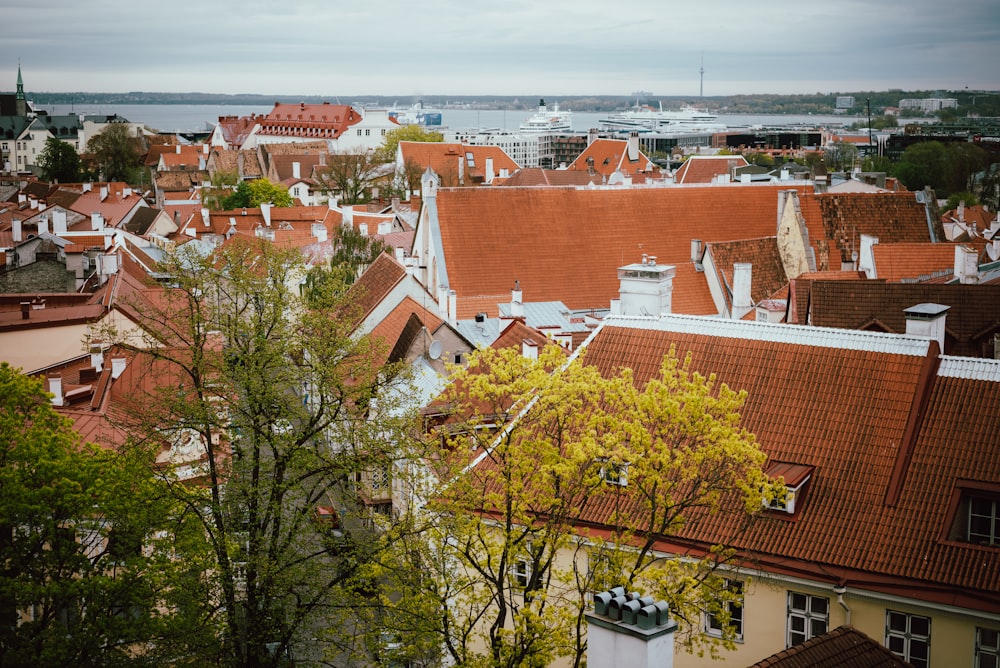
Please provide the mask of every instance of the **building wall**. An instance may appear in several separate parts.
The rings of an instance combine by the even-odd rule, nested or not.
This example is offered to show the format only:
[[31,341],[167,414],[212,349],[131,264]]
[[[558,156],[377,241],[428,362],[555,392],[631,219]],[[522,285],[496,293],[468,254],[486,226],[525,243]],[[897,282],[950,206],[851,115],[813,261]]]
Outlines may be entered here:
[[0,357],[14,368],[19,368],[26,372],[32,371],[77,357],[87,352],[82,344],[87,332],[87,324],[82,324],[8,331],[0,334]]

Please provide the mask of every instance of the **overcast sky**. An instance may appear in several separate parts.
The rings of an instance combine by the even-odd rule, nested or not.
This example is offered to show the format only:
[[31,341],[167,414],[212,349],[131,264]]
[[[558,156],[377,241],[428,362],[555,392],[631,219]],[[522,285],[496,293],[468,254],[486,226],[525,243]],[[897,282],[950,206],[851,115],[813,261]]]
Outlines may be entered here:
[[500,0],[488,3],[475,0],[287,0],[282,3],[258,0],[221,0],[149,2],[112,0],[52,0],[45,3],[5,0],[0,8],[0,90],[14,91],[19,61],[27,92],[201,92],[339,96],[388,95],[627,95],[640,89],[658,95],[696,96],[700,93],[699,69],[703,64],[705,96],[750,93],[821,93],[888,90],[1000,89],[1000,0],[693,0]]

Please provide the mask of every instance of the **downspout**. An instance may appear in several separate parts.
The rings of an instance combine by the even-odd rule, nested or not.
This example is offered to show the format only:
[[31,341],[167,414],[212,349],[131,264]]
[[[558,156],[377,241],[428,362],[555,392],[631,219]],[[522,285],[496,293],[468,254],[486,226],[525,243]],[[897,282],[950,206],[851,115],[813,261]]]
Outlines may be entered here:
[[837,596],[837,602],[842,607],[845,612],[845,618],[844,625],[851,625],[851,610],[845,602],[843,597],[847,589],[845,585],[837,584],[839,585],[834,586],[833,591]]

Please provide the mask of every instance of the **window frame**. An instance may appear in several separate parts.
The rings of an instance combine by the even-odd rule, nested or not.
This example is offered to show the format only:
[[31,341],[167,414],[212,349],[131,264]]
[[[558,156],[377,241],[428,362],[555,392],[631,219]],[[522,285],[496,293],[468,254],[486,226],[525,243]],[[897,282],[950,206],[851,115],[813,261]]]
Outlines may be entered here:
[[[974,662],[975,668],[994,668],[1000,665],[1000,629],[987,628],[976,626]],[[992,634],[993,638],[992,644],[987,645],[983,638],[984,632]],[[985,656],[992,659],[992,664],[985,664],[982,660]]]
[[[744,627],[745,591],[744,582],[740,580],[724,578],[724,586],[728,589],[739,589],[740,597],[739,602],[732,601],[725,604],[729,612],[730,618],[729,626],[733,627],[734,633],[733,641],[744,642]],[[707,635],[720,638],[725,636],[725,629],[717,620],[716,616],[706,611],[703,616],[703,632]]]
[[[829,631],[830,621],[830,599],[823,596],[788,590],[786,600],[786,648],[792,647]],[[826,609],[824,614],[813,612],[813,599],[825,601]],[[800,596],[805,597],[805,605],[801,608],[793,607],[793,596]],[[803,620],[803,631],[797,631],[792,628],[792,618],[799,618]],[[813,622],[822,620],[824,627],[822,631],[814,633]],[[793,639],[793,633],[804,636],[800,639]]]
[[[889,609],[887,609],[885,620],[885,647],[896,656],[910,663],[916,668],[928,668],[930,661],[931,625],[932,619],[926,616]],[[926,659],[913,658],[914,643],[922,643],[925,649]],[[891,620],[894,615],[905,619],[905,629],[900,630],[892,628]],[[926,621],[926,634],[913,631],[913,622],[918,619]],[[901,641],[902,645],[901,651],[894,650],[890,644],[893,639]]]

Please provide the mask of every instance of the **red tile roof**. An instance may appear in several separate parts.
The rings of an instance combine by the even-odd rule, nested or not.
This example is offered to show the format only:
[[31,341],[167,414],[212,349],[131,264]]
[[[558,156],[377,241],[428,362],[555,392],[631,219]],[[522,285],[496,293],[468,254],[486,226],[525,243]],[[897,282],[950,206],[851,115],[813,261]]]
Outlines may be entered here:
[[269,136],[290,136],[314,139],[323,138],[334,139],[339,138],[346,129],[362,120],[362,115],[349,105],[333,104],[326,102],[319,104],[292,104],[277,102],[271,112],[259,120],[261,134]]
[[[721,514],[693,518],[680,536],[689,546],[726,542],[743,551],[760,568],[909,597],[996,612],[1000,596],[1000,563],[996,549],[948,541],[949,503],[960,480],[975,480],[1000,485],[1000,411],[1000,361],[937,357],[936,345],[926,338],[669,315],[659,320],[618,318],[608,319],[589,343],[585,361],[607,372],[624,365],[633,369],[638,383],[657,372],[662,355],[673,345],[681,355],[690,350],[693,370],[749,394],[741,413],[743,426],[751,431],[769,459],[815,467],[796,522],[762,518],[745,529],[738,517]],[[602,511],[595,505],[593,518],[599,522]]]
[[955,259],[955,246],[947,243],[879,243],[873,246],[876,276],[890,282],[899,282],[905,280],[917,280],[954,273]]
[[594,140],[566,169],[588,172],[591,168],[591,158],[593,170],[605,177],[609,177],[617,171],[629,176],[635,176],[641,173],[659,172],[658,169],[642,151],[638,151],[636,159],[630,160],[628,156],[628,141],[620,140],[599,138]]
[[585,186],[591,184],[598,185],[602,184],[602,176],[598,174],[592,175],[584,170],[574,170],[564,169],[556,170],[537,168],[522,168],[501,185],[508,186],[559,186],[574,185]]
[[393,354],[398,344],[403,343],[407,349],[411,341],[400,341],[404,333],[413,319],[430,333],[436,331],[444,322],[439,316],[425,308],[410,296],[406,296],[381,322],[372,329],[370,336],[381,341],[384,346],[384,357],[376,361],[382,365],[387,361],[396,361]]
[[707,250],[711,255],[715,269],[720,275],[720,285],[730,287],[725,296],[728,309],[732,306],[732,289],[734,282],[734,265],[738,263],[752,263],[751,280],[751,301],[756,303],[781,290],[788,282],[784,267],[778,249],[777,237],[772,237],[723,242],[714,242],[706,244]]
[[399,147],[404,163],[413,163],[420,166],[421,170],[425,170],[429,167],[438,175],[443,185],[452,186],[483,182],[485,178],[486,159],[490,157],[493,161],[494,176],[499,176],[501,169],[506,169],[511,175],[521,167],[499,147],[491,146],[466,145],[459,143],[400,141]]
[[357,309],[355,322],[360,324],[401,280],[406,276],[406,269],[387,253],[383,253],[367,268],[361,276],[351,287],[347,294],[346,299],[351,309]]
[[606,189],[546,188],[463,188],[439,190],[436,205],[449,284],[457,292],[459,317],[470,317],[482,310],[494,315],[496,307],[469,306],[469,301],[484,296],[507,295],[517,279],[522,285],[525,302],[562,301],[571,309],[608,308],[611,299],[618,297],[617,267],[638,261],[642,254],[656,255],[660,264],[678,265],[673,294],[674,312],[693,299],[695,313],[715,312],[703,275],[679,269],[690,262],[691,239],[709,242],[774,235],[778,194],[787,187],[757,185]]

